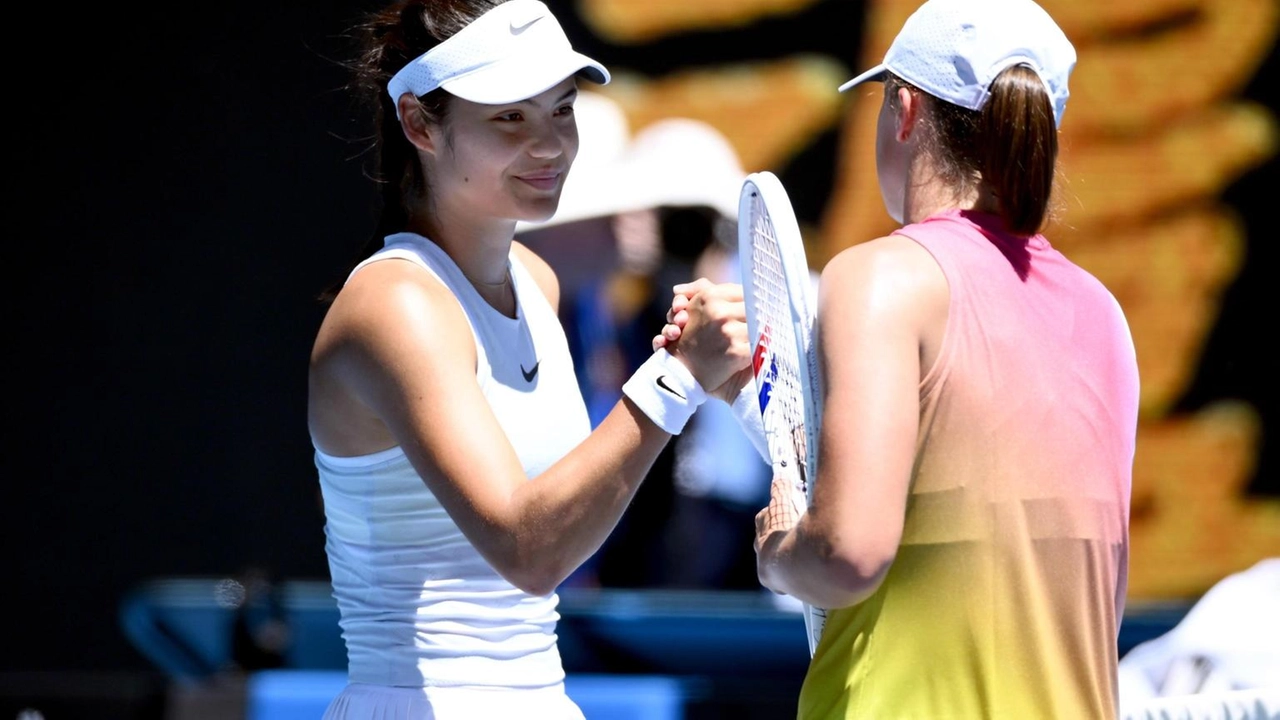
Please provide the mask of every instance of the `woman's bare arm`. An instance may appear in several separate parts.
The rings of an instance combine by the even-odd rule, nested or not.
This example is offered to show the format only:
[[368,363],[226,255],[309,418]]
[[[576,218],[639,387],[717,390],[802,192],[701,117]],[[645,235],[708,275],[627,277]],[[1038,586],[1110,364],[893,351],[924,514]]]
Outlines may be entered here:
[[948,296],[944,275],[926,251],[908,238],[890,237],[851,247],[835,257],[823,271],[820,286],[817,330],[825,393],[824,412],[819,443],[819,471],[812,505],[792,528],[769,527],[768,507],[757,519],[758,572],[763,585],[820,607],[837,608],[856,603],[872,593],[888,571],[900,543],[918,430],[922,339],[941,314],[943,324]]

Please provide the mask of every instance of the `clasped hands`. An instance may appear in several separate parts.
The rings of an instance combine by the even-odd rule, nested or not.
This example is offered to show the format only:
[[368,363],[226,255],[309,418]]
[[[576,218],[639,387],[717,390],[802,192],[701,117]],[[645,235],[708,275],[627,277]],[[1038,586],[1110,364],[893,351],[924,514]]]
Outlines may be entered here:
[[673,300],[661,332],[653,338],[652,345],[655,351],[664,348],[686,365],[709,395],[731,404],[751,377],[750,351],[742,286],[735,283],[714,283],[707,279],[701,278],[695,281],[676,285],[673,289]]

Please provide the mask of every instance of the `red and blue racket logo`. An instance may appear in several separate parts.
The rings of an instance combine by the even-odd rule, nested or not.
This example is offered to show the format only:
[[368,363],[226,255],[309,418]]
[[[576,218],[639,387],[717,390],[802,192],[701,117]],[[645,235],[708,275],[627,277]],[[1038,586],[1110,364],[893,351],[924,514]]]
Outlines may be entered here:
[[[763,414],[771,398],[772,390],[778,374],[775,354],[771,352],[770,328],[766,325],[762,329],[753,354],[753,372],[756,380],[758,391],[758,400],[761,413]],[[768,363],[767,370],[762,377],[761,370],[765,365],[766,355],[768,356]]]

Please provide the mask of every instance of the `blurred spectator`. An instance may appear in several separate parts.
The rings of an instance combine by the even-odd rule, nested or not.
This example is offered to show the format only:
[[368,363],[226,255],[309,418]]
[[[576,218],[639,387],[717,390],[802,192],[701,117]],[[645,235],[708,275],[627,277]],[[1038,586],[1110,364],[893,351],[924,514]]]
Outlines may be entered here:
[[[1280,717],[1280,558],[1268,558],[1243,571],[1224,578],[1203,595],[1175,627],[1163,635],[1133,647],[1119,662],[1119,687],[1122,717],[1146,718],[1142,707],[1180,708],[1177,718],[1212,718]],[[1253,707],[1266,698],[1270,714],[1260,716],[1238,712],[1223,714],[1231,698],[1243,698],[1239,691],[1251,691],[1240,707]]]
[[[739,280],[736,259],[737,202],[745,174],[734,150],[722,133],[706,123],[686,118],[667,118],[643,127],[618,153],[616,141],[625,122],[607,102],[594,97],[577,111],[583,152],[566,186],[558,214],[545,224],[519,227],[520,238],[553,262],[592,267],[584,272],[557,270],[577,280],[562,288],[561,311],[593,423],[617,400],[620,383],[652,352],[650,341],[663,324],[673,285],[703,275],[719,281]],[[726,405],[708,402],[658,460],[615,531],[594,558],[570,579],[570,584],[596,584],[609,587],[757,588],[752,543],[755,513],[768,498],[769,468],[744,436]]]
[[239,590],[228,594],[235,607],[231,639],[231,662],[236,671],[247,672],[284,667],[286,655],[291,639],[278,584],[266,568],[253,566],[246,569],[232,586]]

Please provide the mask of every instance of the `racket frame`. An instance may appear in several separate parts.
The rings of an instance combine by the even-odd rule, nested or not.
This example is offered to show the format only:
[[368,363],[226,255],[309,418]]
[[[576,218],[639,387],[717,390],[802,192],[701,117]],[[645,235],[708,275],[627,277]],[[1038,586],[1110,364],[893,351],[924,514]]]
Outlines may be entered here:
[[[768,435],[766,392],[773,390],[759,385],[766,352],[771,360],[773,337],[763,337],[753,279],[756,263],[754,254],[755,206],[762,206],[771,226],[788,299],[792,337],[796,343],[797,365],[801,394],[804,458],[786,448],[791,443],[770,437],[768,444],[775,473],[787,477],[799,472],[804,482],[803,496],[795,498],[798,514],[802,514],[812,500],[818,460],[818,437],[821,418],[821,382],[815,340],[816,301],[812,274],[792,205],[784,186],[773,173],[762,171],[748,175],[742,186],[739,203],[738,250],[743,279],[743,290],[747,311],[747,321],[758,393],[757,406]],[[825,610],[804,604],[803,611],[810,654],[815,652],[825,621]],[[798,461],[799,466],[789,470],[784,463]]]

